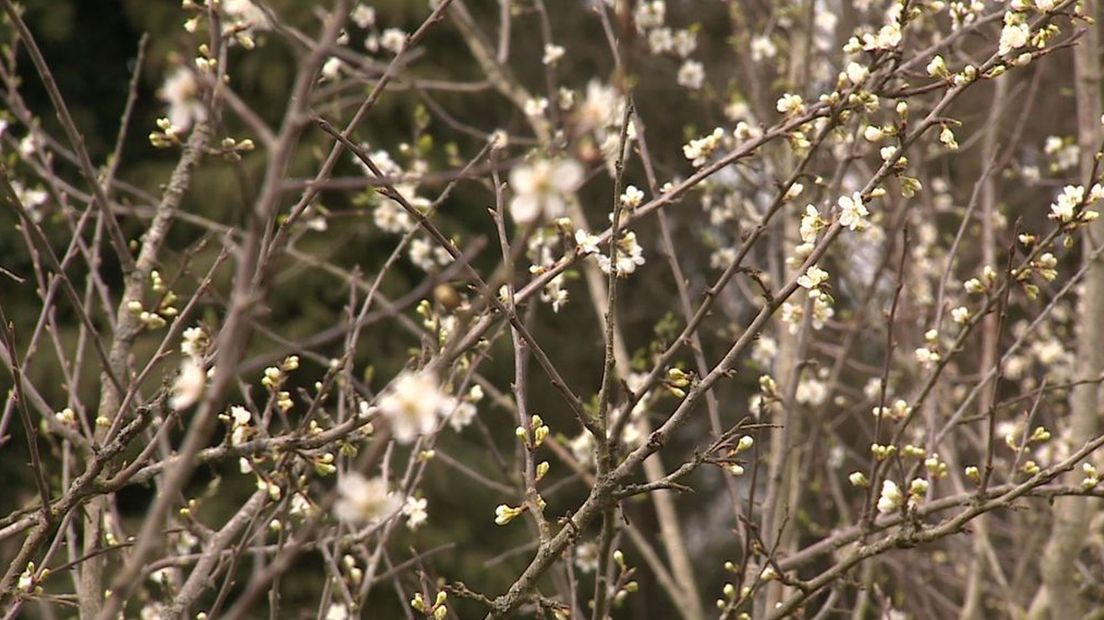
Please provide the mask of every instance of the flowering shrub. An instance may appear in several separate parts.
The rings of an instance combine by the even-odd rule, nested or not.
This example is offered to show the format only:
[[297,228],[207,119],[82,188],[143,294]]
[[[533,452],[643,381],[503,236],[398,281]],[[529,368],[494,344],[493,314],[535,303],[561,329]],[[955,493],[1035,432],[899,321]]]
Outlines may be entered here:
[[[7,47],[1,61],[0,166],[2,361],[11,379],[0,424],[0,461],[14,480],[0,509],[0,606],[8,616],[107,618],[381,617],[700,618],[862,617],[1075,617],[1104,603],[1101,570],[1101,381],[1104,377],[1104,224],[1097,219],[1104,188],[1100,50],[1094,1],[795,0],[757,3],[714,0],[434,0],[427,2],[184,0],[173,18],[176,53],[140,45],[113,150],[90,149],[48,47],[20,5],[2,0]],[[137,162],[171,159],[171,170],[157,179]],[[158,83],[155,102],[139,95],[152,66]],[[272,78],[279,97],[259,96],[255,82]]]

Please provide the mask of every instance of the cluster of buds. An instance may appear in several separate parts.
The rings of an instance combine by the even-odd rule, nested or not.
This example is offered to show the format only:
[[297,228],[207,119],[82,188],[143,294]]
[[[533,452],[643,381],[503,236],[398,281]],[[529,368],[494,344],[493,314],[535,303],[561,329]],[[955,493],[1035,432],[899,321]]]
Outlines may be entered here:
[[279,389],[287,379],[288,373],[299,368],[299,358],[295,355],[290,355],[278,366],[267,367],[264,371],[261,383],[272,392],[276,400],[276,406],[283,412],[290,410],[293,405],[290,393]]
[[238,446],[248,441],[256,432],[254,428],[250,423],[252,419],[252,414],[247,408],[240,406],[232,406],[228,413],[220,414],[219,418],[230,426],[230,435],[231,445]]
[[869,125],[864,128],[863,133],[863,137],[867,142],[876,143],[880,142],[887,138],[897,135],[897,126],[888,123],[880,126],[876,125]]
[[910,483],[908,493],[908,504],[910,508],[915,508],[923,499],[927,492],[930,485],[926,479],[920,478],[915,478]]
[[535,474],[534,472],[535,481],[539,482],[546,476],[550,468],[550,465],[548,461],[542,461],[535,466]]
[[[1038,443],[1046,443],[1051,437],[1051,433],[1043,426],[1036,426],[1026,440],[1027,445]],[[1020,443],[1021,439],[1018,432],[1013,432],[1005,435],[1004,439],[1006,444],[1009,449],[1016,451],[1020,450]]]
[[294,492],[291,496],[288,513],[292,516],[298,518],[308,518],[316,516],[319,512],[319,508],[302,492]]
[[192,357],[202,357],[206,354],[207,350],[210,345],[210,338],[205,330],[200,326],[196,326],[187,328],[183,331],[181,345],[181,352],[186,355]]
[[266,368],[261,383],[267,388],[274,391],[280,387],[287,378],[286,374],[299,368],[299,358],[295,355],[290,355],[278,366],[271,366]]
[[943,124],[939,136],[939,140],[947,150],[955,151],[959,149],[959,145],[952,129],[949,124]]
[[612,599],[614,607],[620,607],[629,594],[638,591],[639,585],[633,578],[637,568],[627,566],[622,551],[618,549],[613,552],[613,559],[617,567],[617,578],[613,590]]
[[791,148],[797,156],[803,156],[807,154],[811,147],[811,143],[806,132],[812,129],[811,124],[804,124],[796,130],[786,134],[787,140]]
[[[456,327],[458,318],[454,315],[446,313],[450,306],[459,308],[459,304],[444,303],[436,305],[428,299],[424,299],[419,302],[415,310],[418,315],[422,317],[422,324],[425,329],[437,335],[438,344],[443,345]],[[505,297],[500,295],[500,301],[505,302]]]
[[358,567],[355,558],[351,555],[347,554],[342,557],[342,565],[348,577],[350,583],[355,586],[360,584],[363,579],[363,570]]
[[970,480],[976,484],[980,483],[981,477],[979,467],[972,465],[964,468],[964,475]]
[[683,152],[686,159],[690,160],[693,166],[699,167],[705,164],[722,143],[725,131],[719,127],[714,129],[712,133],[704,137],[696,139],[692,139],[689,143],[683,146]]
[[952,319],[956,324],[965,325],[972,317],[970,310],[965,306],[960,306],[952,309],[951,314]]
[[968,84],[974,81],[978,78],[978,71],[975,66],[968,64],[959,72],[953,75],[951,79],[952,83],[957,86],[960,86]]
[[[882,160],[891,163],[890,169],[899,182],[901,195],[906,198],[912,198],[923,188],[922,183],[918,178],[905,175],[904,172],[908,169],[909,159],[903,155],[903,148],[893,145],[888,145],[879,149],[879,154]],[[885,133],[885,128],[868,127],[865,137],[870,141],[879,135],[875,131]],[[897,104],[897,110],[902,116],[902,123],[907,118],[908,104],[903,101]]]
[[926,458],[924,462],[924,466],[932,480],[937,480],[945,478],[948,476],[948,467],[946,463],[939,458],[938,454],[933,453]]
[[173,125],[167,117],[157,118],[156,124],[159,130],[149,133],[149,140],[152,146],[159,149],[170,148],[180,144],[184,130]]
[[691,385],[694,378],[693,373],[688,373],[678,368],[673,367],[668,369],[666,378],[664,381],[664,385],[669,392],[675,397],[680,399],[686,396],[685,388]]
[[892,445],[884,445],[876,443],[871,445],[871,452],[874,458],[879,461],[883,461],[885,460],[897,452],[896,446]]
[[513,507],[506,504],[501,504],[496,507],[495,512],[496,517],[495,520],[496,525],[504,526],[508,524],[526,511],[527,507],[523,505],[517,507]]
[[1049,217],[1071,230],[1093,221],[1099,217],[1099,213],[1088,209],[1090,205],[1104,196],[1104,188],[1099,185],[1093,185],[1087,196],[1083,186],[1066,185],[1052,204]]
[[733,447],[729,450],[726,469],[733,475],[738,477],[745,473],[745,467],[733,458],[739,454],[751,449],[754,444],[754,439],[748,435],[743,435],[737,441]]
[[987,293],[993,289],[997,281],[997,273],[991,266],[987,265],[983,268],[981,277],[968,279],[964,284],[964,288],[968,293],[975,294]]
[[218,58],[212,57],[208,46],[205,42],[198,47],[198,55],[195,60],[195,64],[198,71],[202,73],[215,73],[218,66]]
[[42,589],[39,583],[45,579],[49,573],[49,568],[44,568],[36,574],[36,567],[34,562],[28,562],[26,568],[19,576],[16,587],[19,592],[26,594],[40,594]]
[[930,60],[926,67],[926,70],[929,76],[937,78],[946,79],[950,77],[951,73],[946,64],[945,60],[942,56],[937,54]]
[[215,153],[230,161],[241,161],[242,154],[254,150],[255,146],[254,142],[248,138],[238,141],[226,136],[221,142],[220,149]]
[[935,329],[927,330],[924,335],[926,342],[926,346],[915,349],[915,357],[922,367],[929,368],[939,363],[942,358],[939,351],[938,333]]
[[185,505],[179,509],[178,513],[181,518],[185,520],[192,520],[199,509],[199,501],[195,498],[189,498],[185,503]]
[[137,315],[142,325],[148,329],[159,329],[167,324],[167,319],[175,316],[180,312],[173,305],[177,299],[175,293],[167,289],[159,272],[155,270],[150,272],[150,280],[151,290],[161,296],[156,310],[147,311],[139,300],[130,300],[126,306],[131,313]]
[[523,426],[518,426],[515,431],[515,434],[525,447],[531,451],[541,446],[547,437],[550,431],[549,427],[545,425],[540,415],[534,415],[530,422],[530,426],[528,429]]
[[879,513],[888,514],[896,511],[904,504],[905,498],[897,484],[891,480],[884,480],[879,496],[876,507]]
[[1051,438],[1051,434],[1044,426],[1036,426],[1028,440],[1031,443],[1045,443]]
[[421,593],[416,593],[410,603],[412,608],[422,614],[427,618],[431,618],[434,620],[444,620],[448,615],[448,609],[445,604],[447,597],[447,593],[443,591],[439,591],[436,596],[432,605],[427,604]]
[[1032,300],[1038,298],[1039,286],[1029,281],[1032,275],[1036,274],[1046,282],[1052,282],[1057,276],[1057,258],[1049,251],[1029,262],[1027,268],[1013,271],[1013,276],[1023,289],[1027,297]]
[[926,452],[923,447],[912,444],[906,444],[902,449],[902,456],[906,458],[913,458],[917,459],[925,457]]
[[75,426],[77,421],[75,411],[71,408],[67,407],[54,414],[56,420],[63,425],[72,427]]
[[[724,598],[716,599],[716,607],[722,611],[731,606],[737,606],[751,595],[752,591],[751,587],[746,585],[737,590],[736,586],[731,583],[726,583],[721,590]],[[731,561],[726,561],[724,564],[725,571],[734,575],[739,574],[740,567]],[[750,616],[745,612],[742,612],[736,616],[737,620],[750,620]]]
[[1082,470],[1086,477],[1081,482],[1082,489],[1087,490],[1094,488],[1100,483],[1100,477],[1096,468],[1090,463],[1087,462],[1082,464]]
[[760,375],[759,382],[760,393],[764,400],[765,401],[781,401],[781,395],[778,390],[778,386],[775,380],[769,375]]
[[890,407],[882,406],[875,406],[872,411],[875,418],[886,417],[898,422],[906,418],[911,411],[911,407],[902,399],[896,399]]
[[269,481],[262,478],[258,477],[256,484],[257,490],[268,492],[267,493],[272,501],[279,501],[282,495],[282,490],[279,484],[274,481]]
[[315,471],[319,476],[327,476],[336,472],[336,467],[334,464],[334,455],[330,452],[325,452],[318,455],[315,455],[312,460]]

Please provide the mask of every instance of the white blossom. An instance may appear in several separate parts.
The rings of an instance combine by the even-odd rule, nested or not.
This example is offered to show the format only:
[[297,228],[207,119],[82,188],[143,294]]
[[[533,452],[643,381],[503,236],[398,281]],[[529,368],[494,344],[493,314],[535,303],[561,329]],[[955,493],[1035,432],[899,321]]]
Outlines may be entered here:
[[949,72],[945,61],[941,55],[934,55],[925,68],[929,76],[936,77],[945,77]]
[[199,357],[203,355],[209,343],[209,339],[204,329],[199,326],[194,326],[185,329],[182,334],[181,348],[181,352],[187,356],[192,357]]
[[594,79],[588,82],[584,99],[577,112],[577,120],[584,129],[601,128],[614,125],[619,125],[624,109],[624,100],[613,87]]
[[440,245],[425,238],[419,237],[412,240],[408,251],[408,255],[412,263],[427,272],[442,266],[448,265],[452,261],[452,257],[446,249]]
[[643,191],[633,185],[628,185],[620,197],[620,204],[628,209],[634,209],[641,204],[645,196]]
[[168,117],[172,127],[182,130],[189,129],[195,122],[205,119],[206,110],[199,98],[199,86],[192,70],[184,66],[180,66],[167,76],[157,93],[158,97],[168,104]]
[[940,356],[938,352],[928,347],[922,347],[915,349],[914,354],[918,362],[925,368],[930,368],[940,361]]
[[879,142],[885,138],[885,132],[879,127],[874,125],[870,125],[864,128],[863,135],[864,139],[872,143]]
[[864,204],[860,193],[856,192],[849,196],[841,196],[838,200],[840,211],[839,221],[840,225],[848,228],[853,231],[860,231],[866,228],[867,224],[866,219],[869,213]]
[[584,430],[581,434],[568,441],[568,447],[576,461],[581,464],[588,465],[593,464],[594,460],[595,449],[593,437],[589,431]]
[[1066,185],[1058,196],[1056,200],[1051,206],[1051,213],[1050,217],[1057,220],[1062,223],[1067,223],[1073,220],[1076,208],[1084,201],[1084,187],[1080,186]]
[[383,49],[397,55],[401,52],[406,43],[407,33],[400,29],[396,28],[387,28],[381,35],[379,41],[379,46]]
[[598,245],[600,238],[596,235],[590,234],[586,231],[578,228],[575,232],[575,238],[577,246],[583,254],[596,254],[600,251]]
[[774,58],[777,53],[777,48],[768,36],[761,35],[752,38],[750,45],[751,53],[751,57],[754,62],[761,62],[765,60]]
[[950,150],[957,150],[959,146],[952,129],[948,126],[943,126],[939,135],[939,141]]
[[523,225],[533,223],[544,217],[555,218],[562,216],[566,210],[566,197],[576,190],[583,177],[583,167],[572,159],[553,161],[541,159],[529,165],[519,165],[511,171],[509,183],[515,194],[509,205],[510,214],[516,223]]
[[828,280],[828,273],[816,265],[811,265],[804,274],[798,277],[797,282],[799,286],[808,289],[813,289],[817,288],[822,284]]
[[226,15],[230,18],[230,22],[223,30],[234,27],[249,30],[271,30],[271,25],[264,11],[256,4],[250,0],[222,0],[221,6]]
[[[616,276],[624,277],[633,273],[637,267],[644,264],[643,249],[637,242],[635,233],[627,230],[615,246],[615,255],[612,265]],[[609,274],[611,267],[610,257],[601,253],[596,256],[599,266],[604,273]]]
[[186,357],[181,364],[179,373],[173,385],[172,394],[169,400],[169,405],[173,410],[180,411],[188,408],[197,402],[202,395],[206,385],[206,373],[199,360],[194,357]]
[[648,42],[650,51],[654,54],[661,54],[673,51],[675,44],[673,33],[670,28],[663,27],[651,30],[648,34]]
[[900,508],[904,501],[904,496],[897,484],[890,480],[884,480],[877,504],[877,510],[883,514],[888,514],[893,512]]
[[542,62],[544,65],[549,66],[556,64],[565,54],[565,48],[561,46],[550,44],[546,44],[543,51]]
[[391,516],[400,508],[398,497],[389,490],[387,482],[382,477],[366,478],[357,472],[348,472],[340,477],[337,487],[339,496],[334,505],[335,515],[338,519],[354,525],[374,525]]
[[955,308],[951,311],[952,319],[955,323],[964,324],[970,319],[970,313],[968,308],[964,306],[960,306]]
[[361,29],[366,29],[374,25],[376,20],[376,12],[374,8],[359,2],[350,15],[351,20]]
[[427,507],[428,503],[425,498],[417,498],[408,495],[402,508],[402,514],[407,517],[406,526],[412,530],[416,530],[427,521],[428,517]]
[[349,614],[347,607],[344,603],[332,603],[327,610],[323,620],[348,620]]
[[460,403],[449,418],[449,424],[452,429],[459,432],[471,423],[477,413],[477,408],[473,403],[465,401]]
[[818,406],[823,404],[827,398],[828,394],[827,385],[823,382],[813,378],[803,376],[799,382],[795,394],[795,400],[800,403],[812,406]]
[[852,84],[857,86],[863,84],[869,75],[869,69],[865,66],[855,62],[850,62],[846,67],[844,73],[846,77]]
[[1028,42],[1030,37],[1030,29],[1027,23],[1022,22],[1016,23],[1009,23],[1008,16],[1013,14],[1008,12],[1005,19],[1005,24],[1001,31],[998,46],[998,54],[1003,55],[1025,46]]
[[759,366],[765,369],[769,369],[778,351],[778,345],[775,339],[767,335],[762,335],[757,340],[752,350],[751,357]]
[[814,205],[807,205],[800,221],[799,232],[802,241],[806,243],[814,243],[819,233],[825,226],[825,222]]
[[665,21],[666,7],[664,0],[644,0],[638,4],[634,12],[634,20],[638,29],[645,30],[658,27],[663,25]]
[[599,561],[599,556],[597,544],[592,541],[587,541],[576,546],[574,556],[575,565],[582,573],[591,573],[598,569]]
[[677,84],[691,90],[697,90],[701,88],[704,82],[705,74],[702,63],[691,60],[686,60],[680,67],[677,74]]
[[692,139],[689,143],[683,146],[683,152],[685,157],[692,162],[693,166],[700,166],[705,164],[708,159],[720,145],[724,136],[724,130],[718,127],[714,129],[712,133],[704,137],[696,139]]
[[542,97],[536,97],[527,100],[524,105],[524,112],[529,117],[542,117],[547,111],[549,104],[548,98]]
[[342,60],[335,56],[331,56],[323,65],[320,71],[320,74],[323,79],[332,81],[337,79],[340,75],[341,70],[344,64]]
[[379,398],[378,405],[381,415],[390,422],[392,432],[395,440],[402,444],[411,443],[417,436],[428,434],[434,431],[440,418],[451,413],[456,404],[454,399],[443,392],[437,379],[429,371],[404,371],[390,385]]
[[691,54],[697,47],[697,36],[694,31],[687,29],[681,29],[676,32],[674,36],[674,51],[680,58],[685,58]]
[[779,112],[788,116],[798,114],[804,111],[804,103],[802,97],[796,94],[786,93],[779,98],[776,103],[776,110]]
[[253,414],[246,408],[241,406],[232,406],[230,410],[231,428],[231,444],[237,446],[247,442],[254,430],[249,425]]
[[902,31],[899,23],[895,21],[882,27],[877,33],[873,34],[868,33],[862,36],[862,49],[867,51],[886,50],[894,48],[901,43],[902,35]]

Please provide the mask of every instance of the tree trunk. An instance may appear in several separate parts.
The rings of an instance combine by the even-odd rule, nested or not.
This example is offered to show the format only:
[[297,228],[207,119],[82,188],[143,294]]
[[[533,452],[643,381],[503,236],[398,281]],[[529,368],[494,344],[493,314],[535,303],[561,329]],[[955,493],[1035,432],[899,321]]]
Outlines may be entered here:
[[[1088,524],[1097,508],[1095,500],[1076,497],[1064,497],[1055,501],[1053,509],[1054,521],[1051,536],[1044,552],[1042,573],[1050,619],[1063,620],[1082,617],[1083,606],[1078,594],[1078,576],[1074,565],[1086,536]],[[1095,155],[1101,143],[1101,118],[1099,40],[1098,29],[1094,25],[1089,27],[1074,50],[1075,85],[1082,179],[1088,183]],[[1076,377],[1080,380],[1098,378],[1104,368],[1104,326],[1099,319],[1104,313],[1104,266],[1098,257],[1086,275],[1079,311]],[[1099,433],[1099,386],[1095,382],[1074,387],[1071,396],[1071,447],[1076,448]],[[1095,245],[1104,241],[1104,220],[1098,220],[1090,224],[1082,239],[1083,251],[1088,261]],[[1095,16],[1097,12],[1097,0],[1084,0],[1084,15]]]

